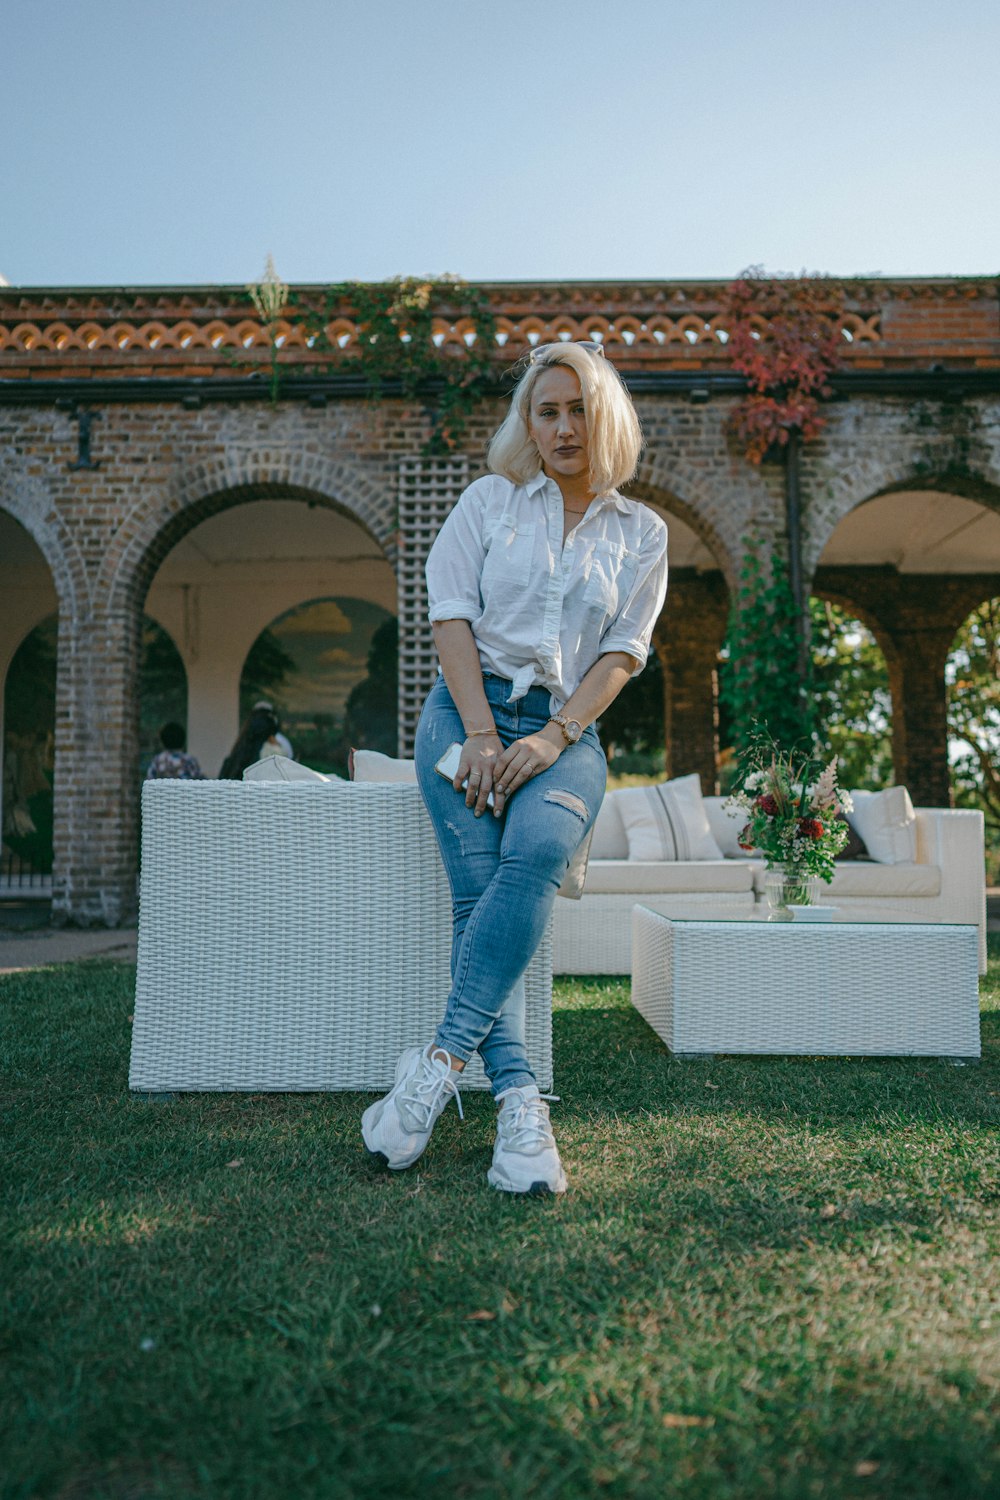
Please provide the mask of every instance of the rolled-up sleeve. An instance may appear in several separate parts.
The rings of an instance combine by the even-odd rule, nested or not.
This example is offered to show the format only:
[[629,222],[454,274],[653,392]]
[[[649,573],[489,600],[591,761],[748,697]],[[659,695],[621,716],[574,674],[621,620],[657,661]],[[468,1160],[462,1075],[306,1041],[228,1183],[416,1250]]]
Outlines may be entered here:
[[481,479],[465,490],[439,532],[431,548],[426,565],[426,579],[431,623],[451,619],[478,620],[483,611],[480,583],[486,550],[483,534],[484,503],[483,484]]
[[668,574],[667,553],[667,527],[661,518],[650,512],[651,524],[643,535],[639,555],[639,564],[633,584],[624,603],[603,634],[600,645],[600,653],[623,652],[636,658],[637,666],[632,676],[638,675],[646,664],[654,627],[662,609],[666,595]]

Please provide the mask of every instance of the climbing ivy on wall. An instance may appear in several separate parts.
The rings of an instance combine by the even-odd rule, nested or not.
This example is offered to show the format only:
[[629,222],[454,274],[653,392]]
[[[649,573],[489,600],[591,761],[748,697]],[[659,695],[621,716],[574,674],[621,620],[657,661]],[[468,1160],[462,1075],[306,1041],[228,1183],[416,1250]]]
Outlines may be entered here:
[[720,741],[738,756],[749,746],[755,722],[763,723],[777,745],[786,750],[811,748],[815,726],[815,698],[810,670],[803,681],[799,674],[796,608],[784,558],[776,551],[764,566],[760,540],[753,536],[747,544],[738,590],[732,604],[719,679],[721,717]]
[[[279,282],[270,259],[263,281],[246,289],[270,335],[272,394],[276,398],[282,382],[295,380],[296,368],[291,362],[278,365],[274,330],[279,316],[301,327],[312,352],[328,358],[308,363],[308,373],[360,367],[370,400],[378,402],[389,386],[396,386],[405,399],[427,399],[431,430],[424,453],[445,455],[460,445],[475,407],[496,390],[495,318],[485,291],[456,277],[432,278],[398,277],[383,283],[344,282],[300,293]],[[448,321],[462,326],[464,350],[444,343],[439,328],[442,304],[448,307]],[[349,309],[359,337],[344,347],[328,330]]]
[[830,394],[828,379],[840,362],[844,289],[840,283],[820,275],[767,276],[761,267],[750,267],[727,288],[722,307],[729,333],[727,348],[736,369],[746,376],[750,389],[732,411],[727,423],[730,432],[742,443],[746,460],[757,466],[772,448],[786,446],[794,429],[807,441],[817,435],[825,425],[819,399]]

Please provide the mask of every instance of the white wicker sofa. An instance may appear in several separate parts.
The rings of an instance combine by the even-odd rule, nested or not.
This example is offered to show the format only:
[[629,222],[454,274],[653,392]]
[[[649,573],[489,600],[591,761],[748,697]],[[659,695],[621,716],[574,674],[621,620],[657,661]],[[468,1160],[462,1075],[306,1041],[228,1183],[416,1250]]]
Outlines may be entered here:
[[[129,1084],[140,1092],[385,1090],[391,1086],[397,1057],[404,1047],[432,1037],[449,989],[452,928],[450,892],[436,841],[417,786],[295,780],[146,781],[142,793],[142,862],[137,976]],[[541,1088],[552,1088],[551,950],[548,932],[526,973],[526,1024],[528,1051]],[[487,1087],[478,1056],[463,1075],[463,1088]]]
[[[763,861],[738,855],[737,828],[719,796],[702,799],[709,827],[724,857],[719,859],[660,861],[629,859],[629,837],[621,812],[623,792],[609,792],[596,821],[582,900],[556,902],[552,963],[557,974],[628,973],[631,968],[631,909],[638,903],[667,916],[733,918],[748,917],[763,901]],[[894,922],[976,924],[979,929],[980,972],[985,972],[985,882],[983,818],[979,812],[916,808],[908,835],[912,857],[889,863],[863,859],[840,862],[827,893],[842,919]]]

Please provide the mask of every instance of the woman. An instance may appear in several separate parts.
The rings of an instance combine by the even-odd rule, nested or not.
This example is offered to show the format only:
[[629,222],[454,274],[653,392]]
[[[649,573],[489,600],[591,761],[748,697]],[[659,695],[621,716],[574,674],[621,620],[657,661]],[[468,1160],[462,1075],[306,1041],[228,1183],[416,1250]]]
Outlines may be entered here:
[[242,728],[235,744],[223,763],[219,773],[219,779],[242,780],[244,771],[259,760],[265,752],[264,747],[277,731],[278,723],[274,713],[257,706],[252,711]]
[[[398,1061],[393,1089],[362,1116],[366,1148],[396,1171],[414,1164],[425,1148],[435,1121],[452,1095],[465,1064],[478,1049],[500,1110],[490,1185],[509,1192],[559,1193],[567,1187],[546,1107],[525,1051],[523,974],[540,940],[569,862],[593,823],[604,794],[607,764],[593,723],[643,667],[666,590],[666,526],[652,511],[616,492],[634,473],[641,446],[639,422],[625,387],[597,344],[561,343],[535,348],[512,396],[510,411],[487,450],[490,473],[467,488],[435,540],[426,566],[430,608],[441,673],[424,706],[416,737],[417,774],[451,884],[454,916],[453,982],[439,1031],[428,1045],[409,1048]],[[455,740],[463,747],[453,784],[436,774],[434,765]]]

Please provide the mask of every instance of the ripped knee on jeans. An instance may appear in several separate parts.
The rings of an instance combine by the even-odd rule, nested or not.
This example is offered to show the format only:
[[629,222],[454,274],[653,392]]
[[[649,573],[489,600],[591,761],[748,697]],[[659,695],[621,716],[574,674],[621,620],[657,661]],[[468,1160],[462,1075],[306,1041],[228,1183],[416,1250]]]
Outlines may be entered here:
[[589,809],[583,799],[576,794],[559,789],[548,789],[544,795],[544,801],[565,807],[581,819],[585,823],[589,816]]

